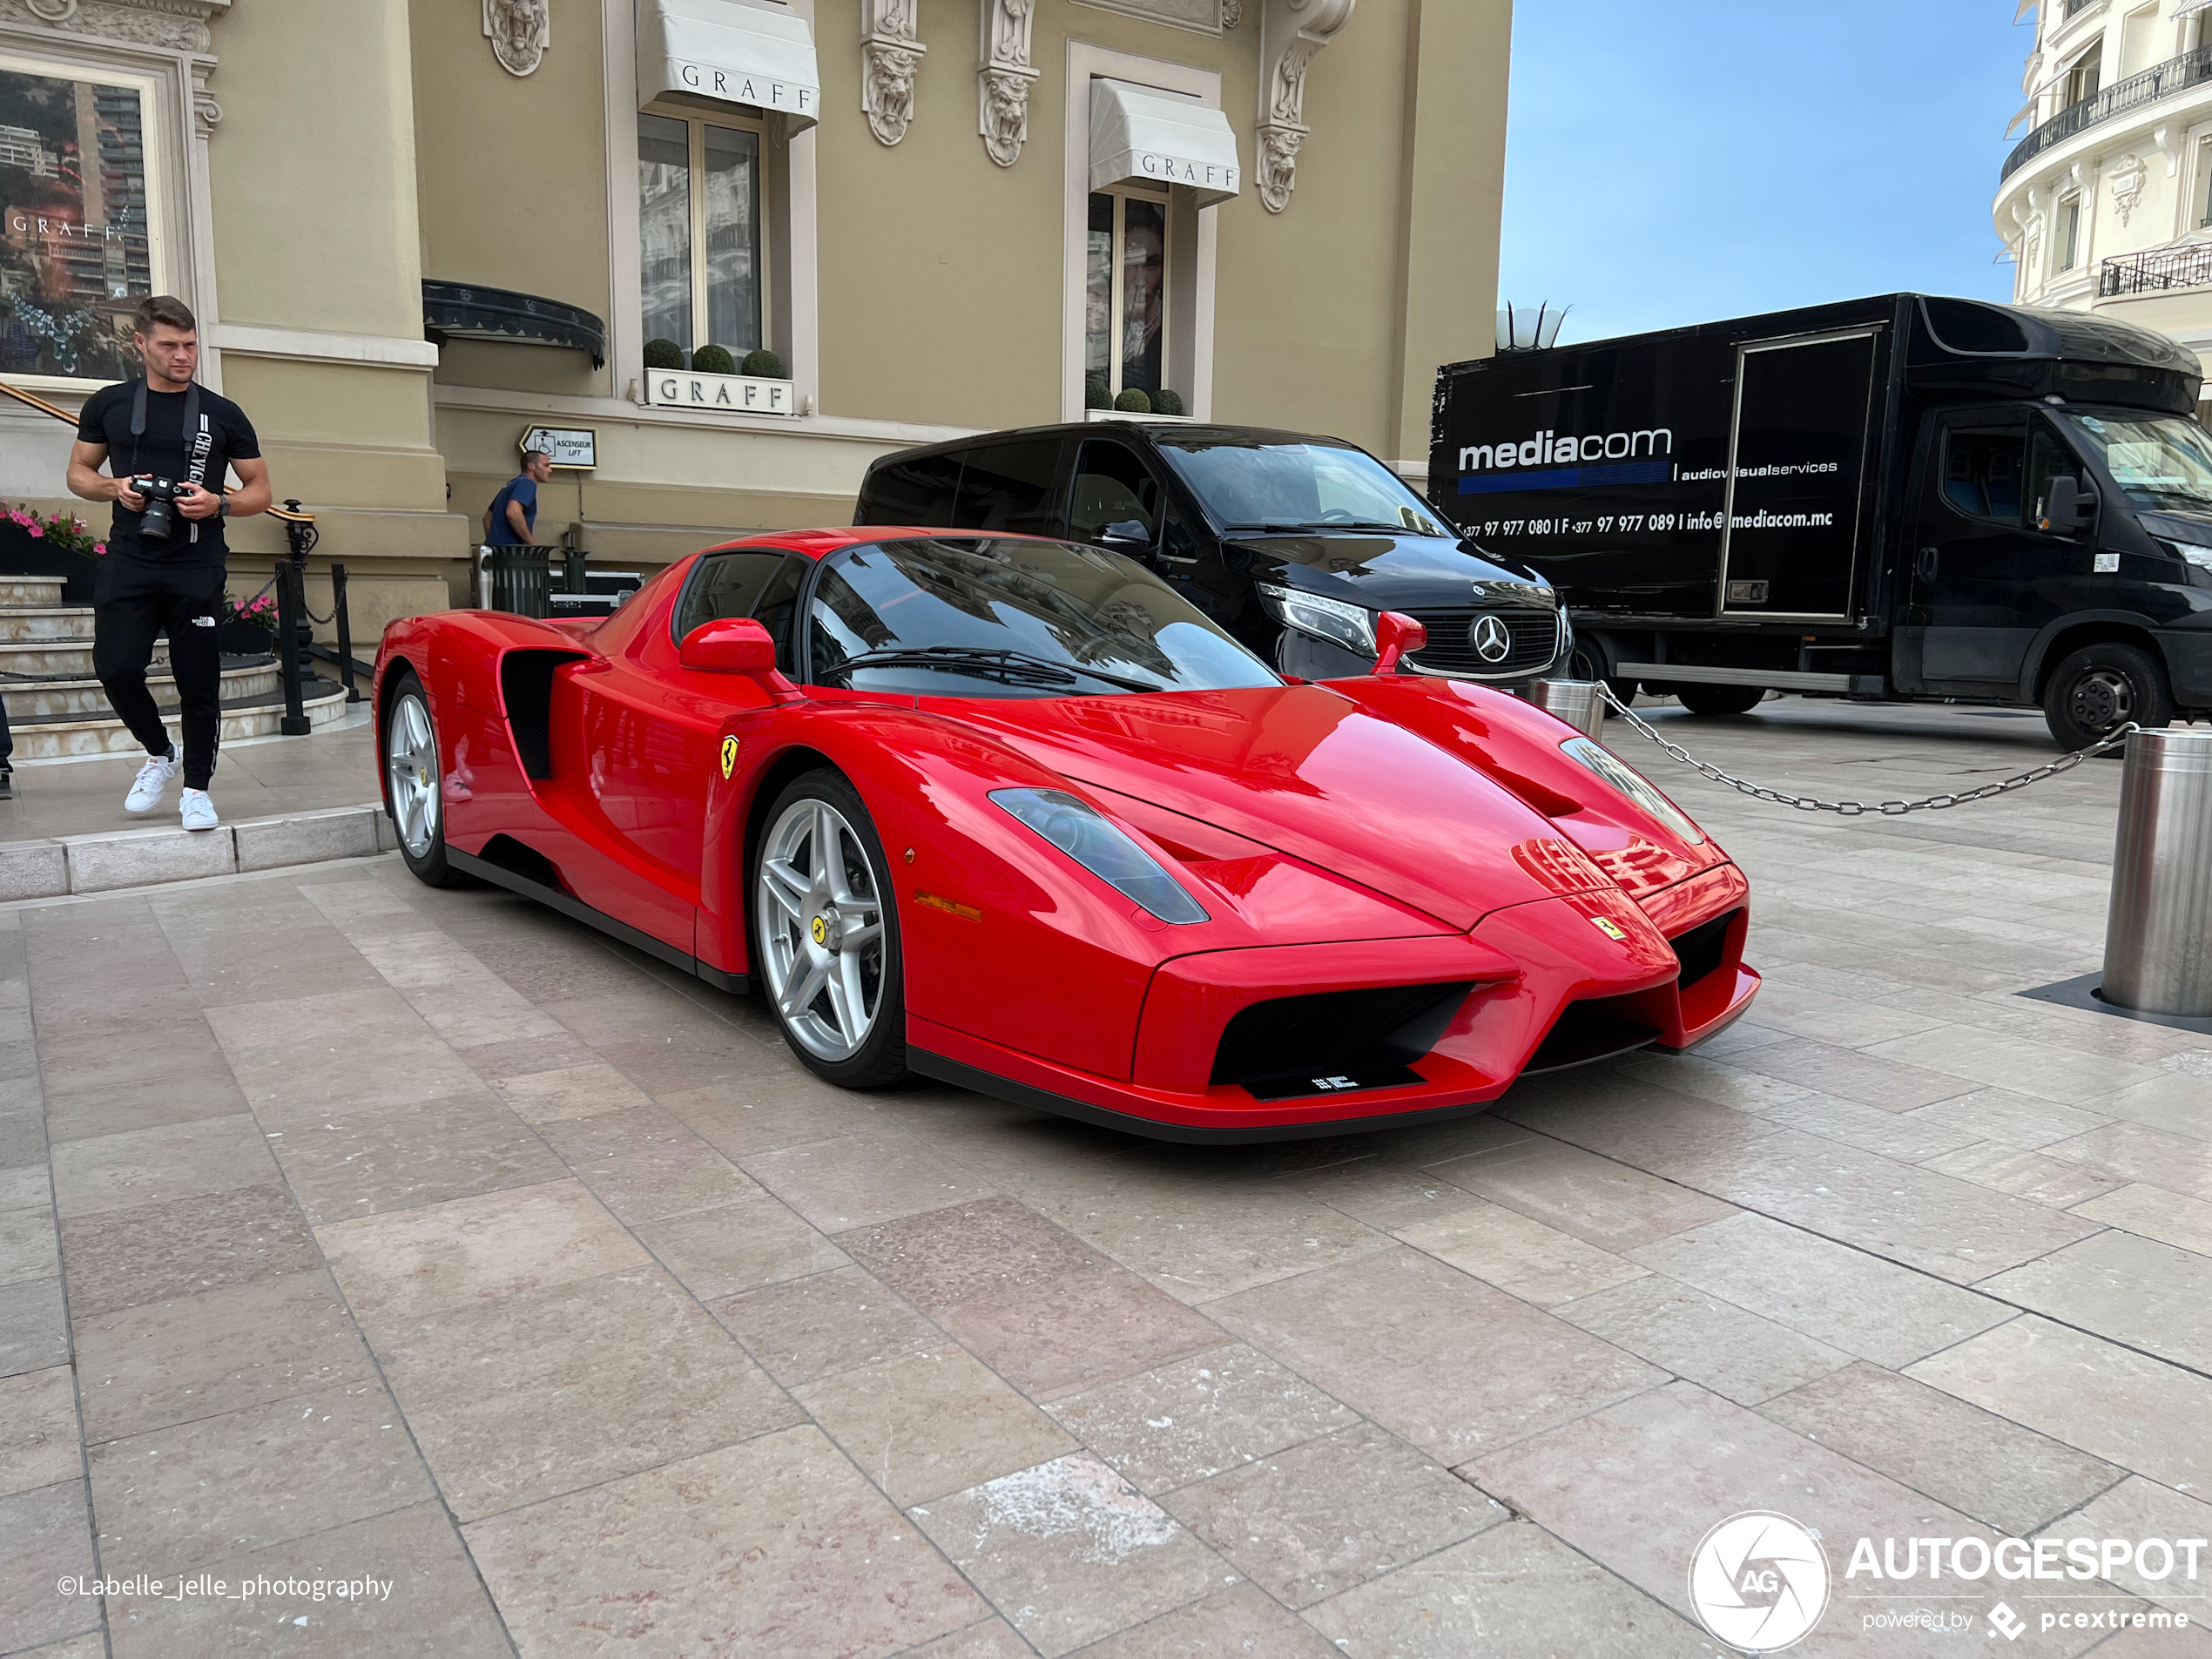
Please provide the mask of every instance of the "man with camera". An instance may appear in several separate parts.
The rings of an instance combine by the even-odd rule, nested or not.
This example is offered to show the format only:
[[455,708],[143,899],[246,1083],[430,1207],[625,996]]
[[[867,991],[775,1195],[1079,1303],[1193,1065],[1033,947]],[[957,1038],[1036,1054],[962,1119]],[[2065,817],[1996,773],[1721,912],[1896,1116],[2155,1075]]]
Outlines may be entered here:
[[[220,718],[220,665],[218,639],[226,582],[225,519],[260,513],[271,504],[271,485],[253,427],[238,405],[194,383],[199,346],[193,314],[177,298],[154,295],[139,302],[133,318],[134,342],[145,362],[144,376],[103,388],[84,403],[68,469],[67,485],[79,498],[114,502],[113,525],[95,582],[95,668],[114,711],[149,754],[125,801],[125,811],[142,816],[159,806],[171,779],[182,771],[181,818],[186,830],[212,830],[219,820],[207,792],[215,763]],[[183,747],[181,761],[145,679],[157,637],[165,631],[180,707]],[[223,488],[229,471],[240,481],[236,490]]]

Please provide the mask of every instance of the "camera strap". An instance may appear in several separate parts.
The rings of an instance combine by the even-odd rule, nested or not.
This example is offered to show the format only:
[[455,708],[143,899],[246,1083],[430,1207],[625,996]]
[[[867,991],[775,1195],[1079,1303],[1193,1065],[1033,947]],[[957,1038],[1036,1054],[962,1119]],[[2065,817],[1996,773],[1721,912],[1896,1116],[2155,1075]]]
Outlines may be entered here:
[[[185,478],[197,487],[203,483],[212,455],[212,435],[210,425],[199,408],[199,390],[196,381],[188,383],[179,433],[180,447],[185,449],[188,462]],[[143,374],[136,380],[130,429],[132,441],[132,475],[136,475],[139,443],[145,428],[149,387]],[[198,542],[199,523],[189,521],[189,542]],[[192,435],[188,444],[184,442],[186,433]]]

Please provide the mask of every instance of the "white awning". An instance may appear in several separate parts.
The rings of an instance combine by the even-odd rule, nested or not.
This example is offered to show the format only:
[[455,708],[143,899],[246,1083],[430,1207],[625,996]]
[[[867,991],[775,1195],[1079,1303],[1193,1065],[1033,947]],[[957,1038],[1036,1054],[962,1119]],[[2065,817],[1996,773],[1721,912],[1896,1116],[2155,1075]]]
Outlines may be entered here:
[[2203,10],[2212,5],[2212,0],[2180,0],[2169,15],[2177,19]]
[[1093,189],[1128,181],[1191,186],[1202,208],[1231,199],[1240,192],[1242,175],[1235,135],[1222,111],[1182,95],[1103,78],[1091,81],[1089,179]]
[[785,114],[794,129],[816,125],[820,105],[820,90],[813,41],[808,22],[779,0],[639,0],[637,62],[640,104],[667,94],[687,95]]

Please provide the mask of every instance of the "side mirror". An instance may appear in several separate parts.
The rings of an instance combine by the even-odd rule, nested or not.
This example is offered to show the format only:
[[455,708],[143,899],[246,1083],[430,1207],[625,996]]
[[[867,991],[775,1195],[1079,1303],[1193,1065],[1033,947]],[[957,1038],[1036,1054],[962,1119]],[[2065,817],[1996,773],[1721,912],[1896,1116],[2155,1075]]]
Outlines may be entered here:
[[1402,658],[1424,648],[1427,643],[1426,626],[1413,617],[1399,612],[1383,612],[1375,624],[1378,656],[1372,672],[1379,676],[1399,673]]
[[1101,532],[1101,540],[1109,545],[1136,546],[1150,550],[1154,541],[1153,535],[1140,520],[1130,519],[1107,524]]
[[2074,536],[2094,523],[2100,502],[2094,488],[2081,484],[2069,475],[2060,475],[2051,479],[2037,516],[2037,529],[2064,536]]
[[774,703],[798,700],[801,694],[776,668],[776,644],[760,622],[749,618],[725,618],[704,624],[684,638],[678,651],[683,667],[699,672],[742,674],[754,680]]

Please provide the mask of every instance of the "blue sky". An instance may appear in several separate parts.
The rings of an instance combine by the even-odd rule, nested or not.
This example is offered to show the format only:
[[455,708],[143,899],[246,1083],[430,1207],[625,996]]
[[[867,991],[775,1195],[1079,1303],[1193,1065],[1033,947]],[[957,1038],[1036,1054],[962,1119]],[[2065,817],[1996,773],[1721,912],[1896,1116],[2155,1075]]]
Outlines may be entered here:
[[2012,24],[2013,0],[1515,0],[1500,302],[1573,304],[1562,340],[1587,340],[1872,293],[1911,289],[2007,300],[2013,266],[2000,263],[1989,213],[2033,24]]

